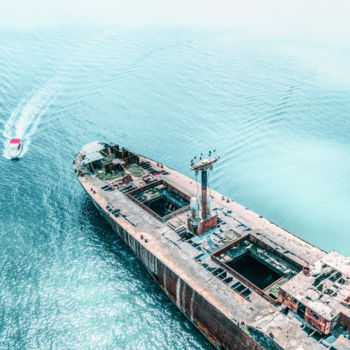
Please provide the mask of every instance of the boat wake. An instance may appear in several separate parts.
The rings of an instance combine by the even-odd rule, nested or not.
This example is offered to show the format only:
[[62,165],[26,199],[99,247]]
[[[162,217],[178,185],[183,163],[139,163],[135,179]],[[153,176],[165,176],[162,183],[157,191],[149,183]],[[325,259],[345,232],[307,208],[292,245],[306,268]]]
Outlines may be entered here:
[[85,42],[77,47],[73,54],[56,70],[56,75],[48,80],[44,85],[37,89],[32,91],[29,95],[22,99],[12,112],[8,120],[4,123],[3,132],[3,140],[4,146],[3,157],[10,159],[7,149],[11,138],[20,138],[23,145],[23,149],[20,158],[28,151],[31,140],[39,125],[43,116],[61,92],[71,78],[72,72],[74,72],[77,65],[81,65],[82,57],[89,56],[88,53],[96,44],[100,43],[103,39],[108,38],[114,34],[115,28],[91,37]]
[[39,89],[35,91],[19,103],[12,112],[10,117],[4,126],[3,135],[4,150],[3,155],[5,158],[10,159],[7,149],[10,139],[15,138],[21,138],[23,145],[23,150],[20,157],[22,157],[28,150],[32,137],[37,129],[41,119],[58,95],[62,85],[53,79],[50,79]]
[[[81,102],[98,91],[116,83],[121,76],[128,74],[142,63],[153,54],[153,50],[144,52],[135,58],[133,62],[122,63],[114,73],[108,72],[107,76],[101,76],[96,84],[96,79],[90,80],[91,71],[88,68],[94,67],[100,68],[94,60],[90,60],[90,53],[92,49],[96,49],[96,45],[106,44],[115,39],[115,34],[120,35],[119,31],[113,28],[105,31],[90,38],[75,49],[73,53],[56,71],[56,75],[48,80],[45,84],[32,92],[23,99],[19,103],[12,112],[8,120],[4,123],[3,132],[3,140],[4,146],[3,157],[10,159],[7,149],[11,138],[20,138],[23,145],[23,149],[20,158],[28,151],[31,140],[39,125],[43,116],[61,93],[65,93],[69,95],[64,104],[60,109],[56,109],[51,115],[50,121],[58,116],[63,112]],[[83,73],[80,67],[84,67],[84,61],[87,68]],[[81,80],[85,81],[84,88],[82,88]],[[112,59],[115,65],[115,56],[112,54]],[[77,71],[80,76],[75,76]]]

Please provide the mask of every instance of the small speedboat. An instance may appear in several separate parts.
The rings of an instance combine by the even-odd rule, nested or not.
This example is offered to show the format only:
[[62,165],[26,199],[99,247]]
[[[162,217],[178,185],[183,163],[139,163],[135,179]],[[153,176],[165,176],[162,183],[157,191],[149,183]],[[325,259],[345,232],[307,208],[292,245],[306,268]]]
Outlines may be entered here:
[[13,159],[17,159],[20,155],[22,151],[22,147],[21,140],[18,138],[13,138],[15,139],[11,139],[8,148],[8,152],[9,156]]

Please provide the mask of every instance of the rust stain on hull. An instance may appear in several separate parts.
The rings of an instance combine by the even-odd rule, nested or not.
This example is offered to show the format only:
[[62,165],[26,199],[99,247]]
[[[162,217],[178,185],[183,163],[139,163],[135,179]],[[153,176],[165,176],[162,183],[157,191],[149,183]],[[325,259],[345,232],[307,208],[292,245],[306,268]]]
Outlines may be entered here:
[[[94,144],[85,146],[83,151],[76,156],[73,164],[80,183],[101,214],[141,261],[149,273],[176,306],[207,339],[218,349],[308,349],[313,350],[327,348],[326,336],[334,333],[335,325],[342,330],[332,345],[334,349],[350,349],[350,305],[350,270],[347,259],[334,252],[328,254],[234,202],[211,190],[212,210],[203,198],[204,207],[200,214],[195,196],[196,186],[190,178],[149,159],[115,146]],[[192,166],[207,171],[213,163],[213,159],[203,160]],[[202,183],[202,194],[207,195],[206,174]],[[112,174],[116,179],[106,180],[106,173]],[[99,160],[104,170],[99,170]],[[249,265],[241,263],[249,260]]]

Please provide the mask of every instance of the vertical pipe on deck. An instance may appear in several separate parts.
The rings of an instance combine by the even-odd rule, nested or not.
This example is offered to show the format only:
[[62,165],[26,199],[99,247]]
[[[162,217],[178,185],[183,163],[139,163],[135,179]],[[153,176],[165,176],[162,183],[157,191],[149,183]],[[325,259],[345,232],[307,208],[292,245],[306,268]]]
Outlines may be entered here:
[[201,178],[202,196],[202,219],[203,221],[206,220],[207,216],[207,170],[202,170],[201,173]]

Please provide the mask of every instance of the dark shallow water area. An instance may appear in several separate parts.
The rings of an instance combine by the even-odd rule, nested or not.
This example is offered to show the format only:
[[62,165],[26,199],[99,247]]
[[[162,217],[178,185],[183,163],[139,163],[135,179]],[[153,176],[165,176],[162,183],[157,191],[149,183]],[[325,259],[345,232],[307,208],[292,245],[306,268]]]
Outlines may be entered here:
[[[350,255],[349,216],[350,182],[350,50],[348,46],[333,46],[253,37],[232,31],[197,30],[178,27],[147,27],[130,30],[107,27],[66,27],[33,28],[0,30],[0,133],[2,140],[0,154],[0,233],[1,237],[0,288],[0,348],[80,349],[85,348],[152,349],[206,349],[211,347],[172,304],[148,275],[138,260],[99,215],[78,183],[72,169],[72,160],[83,144],[96,140],[118,143],[190,175],[189,164],[193,156],[215,148],[221,158],[211,178],[210,186],[325,250],[336,250],[345,255]],[[25,142],[24,156],[18,161],[7,160],[4,148],[10,137],[21,136]]]

